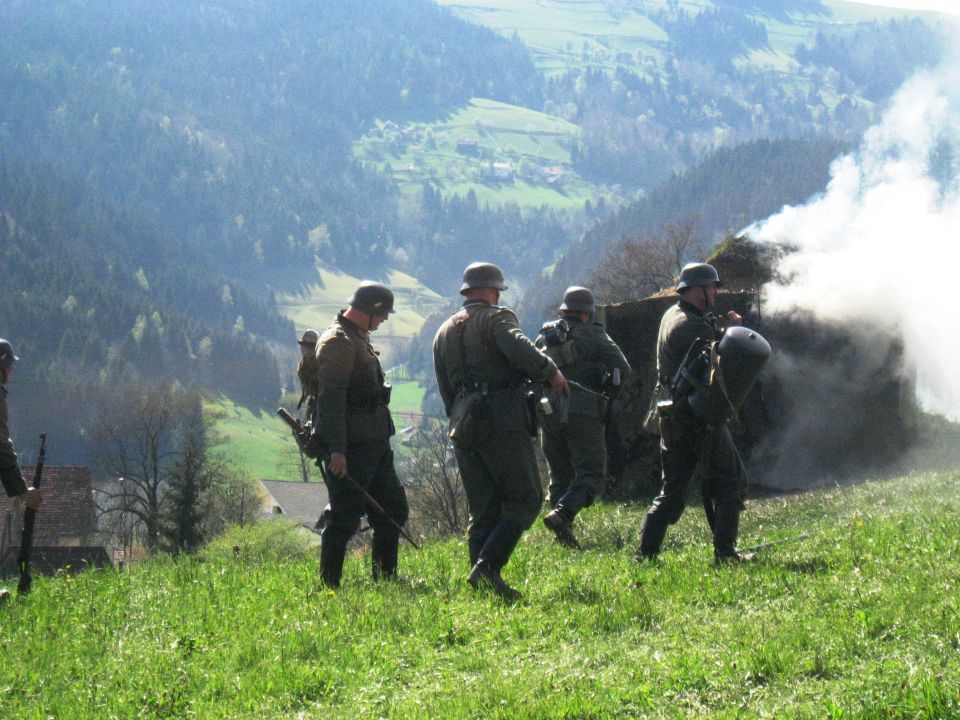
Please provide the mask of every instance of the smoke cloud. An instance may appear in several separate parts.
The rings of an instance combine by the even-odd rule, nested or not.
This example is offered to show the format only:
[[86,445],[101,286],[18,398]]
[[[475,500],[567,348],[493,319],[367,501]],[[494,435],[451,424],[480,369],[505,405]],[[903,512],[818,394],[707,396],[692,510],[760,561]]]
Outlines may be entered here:
[[960,175],[957,165],[960,160],[960,63],[954,69],[925,72],[912,77],[898,92],[881,122],[866,133],[858,151],[835,160],[825,192],[802,207],[790,207],[745,231],[752,239],[794,246],[798,251],[785,257],[778,269],[785,279],[766,288],[765,307],[774,314],[804,311],[827,323],[841,323],[850,328],[888,328],[903,335],[906,359],[916,369],[919,401],[924,409],[958,420],[960,416]]

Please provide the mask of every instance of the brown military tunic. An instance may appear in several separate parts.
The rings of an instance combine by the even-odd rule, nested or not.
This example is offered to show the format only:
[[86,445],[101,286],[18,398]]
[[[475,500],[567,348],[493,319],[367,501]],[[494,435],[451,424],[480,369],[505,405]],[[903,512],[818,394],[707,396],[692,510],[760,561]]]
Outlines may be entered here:
[[474,407],[484,407],[485,429],[474,446],[455,446],[455,452],[470,510],[468,537],[471,565],[482,559],[498,570],[506,564],[516,544],[538,515],[543,498],[530,428],[531,416],[522,386],[525,381],[548,382],[558,371],[553,361],[539,351],[520,329],[516,316],[511,310],[479,300],[467,300],[461,309],[441,326],[434,340],[433,353],[437,381],[446,412],[455,418]]
[[4,385],[0,385],[0,480],[7,495],[12,496],[22,495],[28,489],[23,477],[8,427],[7,389]]
[[[388,407],[387,389],[378,356],[370,342],[369,333],[352,322],[341,312],[318,341],[316,351],[316,430],[324,440],[332,453],[346,454],[348,474],[374,498],[394,521],[402,526],[410,513],[405,492],[395,471],[393,454],[389,440],[395,431]],[[321,574],[325,583],[331,586],[339,585],[347,542],[358,529],[361,516],[366,513],[373,529],[372,554],[374,577],[391,576],[396,570],[399,533],[387,519],[371,508],[349,480],[338,477],[326,470],[325,477],[330,497],[330,511],[322,532]]]

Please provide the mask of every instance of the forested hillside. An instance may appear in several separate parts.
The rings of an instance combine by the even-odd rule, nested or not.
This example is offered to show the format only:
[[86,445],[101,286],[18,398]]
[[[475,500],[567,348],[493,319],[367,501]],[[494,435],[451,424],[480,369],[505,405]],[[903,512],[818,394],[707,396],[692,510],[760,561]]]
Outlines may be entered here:
[[764,218],[788,204],[798,204],[823,189],[829,177],[830,163],[847,147],[839,140],[762,140],[719,151],[691,169],[673,176],[642,199],[619,210],[604,222],[599,223],[572,245],[547,275],[533,285],[524,302],[524,315],[536,319],[549,304],[555,303],[568,285],[588,283],[607,247],[625,238],[660,237],[668,223],[691,220],[705,251],[729,232],[737,232],[757,218]]
[[571,170],[596,182],[652,188],[671,173],[687,168],[716,149],[762,138],[829,136],[853,141],[878,115],[879,105],[917,68],[938,63],[948,44],[939,25],[901,11],[826,0],[732,0],[611,3],[600,0],[503,3],[498,0],[439,0],[464,17],[497,29],[506,36],[515,32],[532,47],[536,63],[548,76],[543,111],[581,126],[583,136],[573,149]]
[[[348,143],[374,115],[414,109],[439,111],[478,95],[531,105],[540,102],[542,82],[521,44],[459,20],[425,0],[372,0],[361,11],[348,0],[298,1],[266,5],[251,1],[200,5],[184,0],[128,3],[116,0],[94,3],[65,0],[47,3],[6,3],[0,6],[0,150],[53,164],[59,172],[140,211],[178,236],[229,259],[232,272],[261,283],[270,267],[321,259],[359,272],[380,270],[397,238],[395,209],[381,183],[351,163]],[[323,224],[330,240],[320,247],[311,243],[308,232]]]

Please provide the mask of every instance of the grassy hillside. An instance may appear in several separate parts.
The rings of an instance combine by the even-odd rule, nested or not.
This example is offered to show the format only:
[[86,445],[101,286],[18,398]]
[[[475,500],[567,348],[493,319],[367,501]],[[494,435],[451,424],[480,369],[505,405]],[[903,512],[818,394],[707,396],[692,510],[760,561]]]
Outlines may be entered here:
[[661,564],[639,566],[631,559],[642,507],[592,507],[581,522],[586,551],[574,555],[557,547],[539,525],[524,540],[504,574],[526,592],[525,603],[511,607],[471,592],[464,582],[466,551],[462,539],[426,542],[420,552],[402,549],[402,583],[375,586],[368,578],[369,559],[364,551],[347,562],[344,589],[318,591],[316,558],[284,526],[269,524],[225,539],[200,561],[157,559],[123,573],[90,571],[69,579],[37,580],[33,595],[0,611],[0,640],[5,658],[0,710],[4,718],[200,717],[261,718],[609,718],[632,717],[946,718],[960,715],[960,546],[960,473],[921,475],[751,504],[744,517],[743,544],[813,532],[811,539],[768,549],[757,565],[713,569],[702,512],[691,509],[670,536]]
[[[558,74],[571,69],[600,67],[610,71],[623,66],[640,71],[636,60],[639,52],[646,60],[663,59],[662,49],[670,35],[644,14],[666,7],[666,0],[641,0],[629,3],[596,0],[437,0],[440,5],[447,6],[463,18],[491,28],[508,37],[515,32],[529,46],[536,65],[547,74]],[[770,45],[768,50],[751,56],[748,61],[765,67],[775,60],[787,63],[799,44],[810,42],[827,20],[834,28],[872,20],[884,21],[905,16],[935,19],[935,13],[877,7],[838,0],[822,0],[827,13],[791,13],[787,16],[756,12],[754,16],[766,26]],[[682,0],[677,4],[690,15],[720,5],[704,0]],[[762,1],[753,6],[763,7]]]
[[[537,207],[544,205],[560,210],[579,210],[587,200],[607,191],[581,179],[571,167],[571,149],[578,138],[579,128],[570,122],[535,111],[483,98],[475,98],[442,120],[426,123],[405,123],[381,122],[354,145],[354,156],[370,168],[390,175],[404,194],[414,196],[426,182],[440,187],[444,195],[464,195],[472,188],[481,204],[494,205],[509,203]],[[458,142],[469,144],[458,149]]]
[[[298,283],[294,291],[277,293],[277,303],[281,313],[293,321],[299,333],[308,328],[314,328],[321,332],[327,327],[340,309],[346,306],[346,302],[361,279],[337,270],[317,264],[316,275],[305,282]],[[396,360],[397,351],[407,345],[418,333],[427,315],[444,305],[445,299],[420,283],[417,279],[398,271],[388,271],[386,278],[381,279],[394,291],[396,311],[374,336],[374,344],[381,353],[381,361],[386,369]]]
[[[221,397],[208,402],[208,410],[220,416],[213,429],[224,440],[213,449],[224,452],[256,479],[283,480],[299,480],[293,439],[287,426],[272,411],[264,409],[253,409],[236,404],[227,398]],[[419,414],[425,390],[417,381],[394,381],[394,388],[390,406],[398,431],[414,422]]]

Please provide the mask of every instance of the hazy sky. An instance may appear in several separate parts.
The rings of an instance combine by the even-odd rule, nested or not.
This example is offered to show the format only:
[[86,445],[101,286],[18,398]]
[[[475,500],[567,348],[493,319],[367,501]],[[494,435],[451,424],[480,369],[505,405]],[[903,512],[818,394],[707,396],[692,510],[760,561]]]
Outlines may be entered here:
[[960,15],[960,3],[956,0],[850,0],[848,1],[877,6],[909,9],[928,10],[933,10],[956,15]]

